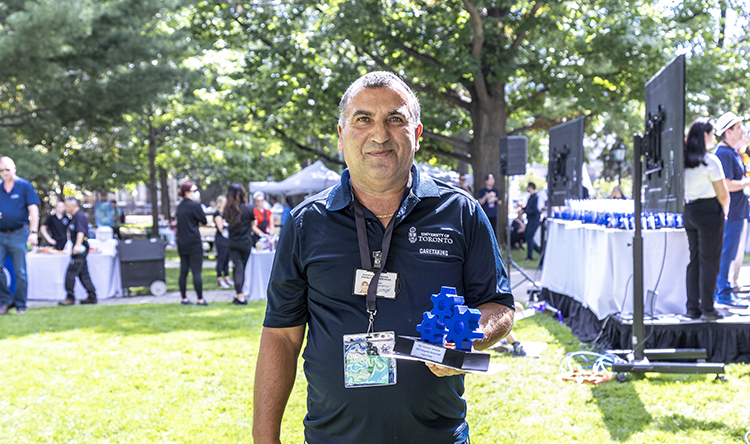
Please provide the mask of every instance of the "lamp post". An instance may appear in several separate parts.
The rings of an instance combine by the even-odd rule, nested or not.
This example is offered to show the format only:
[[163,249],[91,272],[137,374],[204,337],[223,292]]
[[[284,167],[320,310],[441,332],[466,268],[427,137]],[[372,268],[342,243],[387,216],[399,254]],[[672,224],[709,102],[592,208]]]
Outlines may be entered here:
[[619,138],[612,148],[612,153],[618,167],[618,186],[622,187],[621,186],[622,163],[625,157],[626,147]]

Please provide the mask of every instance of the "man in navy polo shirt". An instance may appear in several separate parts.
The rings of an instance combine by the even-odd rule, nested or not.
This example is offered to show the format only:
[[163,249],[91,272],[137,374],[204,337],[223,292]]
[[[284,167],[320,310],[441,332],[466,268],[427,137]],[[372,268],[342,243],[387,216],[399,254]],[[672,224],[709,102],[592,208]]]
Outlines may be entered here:
[[[442,286],[453,286],[470,307],[481,311],[479,325],[485,336],[474,343],[475,350],[484,350],[509,333],[513,323],[513,297],[491,225],[479,205],[469,194],[419,173],[412,164],[421,130],[419,103],[410,88],[393,73],[377,72],[363,76],[349,87],[340,103],[339,145],[348,167],[337,185],[309,199],[293,210],[282,232],[268,289],[268,302],[258,359],[254,389],[253,437],[256,444],[279,443],[282,416],[296,376],[296,364],[307,330],[307,344],[303,354],[309,408],[304,423],[307,444],[368,443],[410,443],[469,444],[463,374],[451,368],[398,359],[392,374],[350,382],[349,376],[377,370],[350,360],[344,344],[373,332],[369,337],[394,334],[415,336],[424,311],[432,309],[431,295],[440,292]],[[362,276],[378,263],[382,268],[383,298],[379,284],[364,286]],[[373,293],[362,297],[363,288]]]
[[17,283],[14,296],[10,294],[4,273],[0,273],[0,315],[7,314],[11,308],[16,308],[18,315],[26,312],[27,290],[27,283],[26,262],[27,242],[32,245],[37,245],[38,241],[39,209],[39,199],[32,185],[26,180],[16,175],[16,167],[14,161],[8,157],[1,157],[0,162],[0,177],[2,181],[0,188],[0,263],[4,263],[8,255],[12,259]]
[[734,307],[741,307],[748,306],[748,302],[740,300],[733,295],[732,288],[728,278],[731,263],[736,256],[743,227],[743,221],[750,216],[750,207],[748,203],[748,197],[744,193],[744,189],[750,185],[750,181],[745,174],[745,168],[738,150],[747,146],[747,141],[743,141],[742,118],[729,111],[723,115],[716,121],[715,132],[716,136],[721,138],[721,142],[717,146],[715,153],[722,165],[725,177],[725,182],[730,193],[730,206],[726,221],[720,267],[714,297],[717,303]]
[[75,303],[75,280],[77,276],[89,295],[87,298],[80,301],[81,304],[96,304],[97,300],[96,291],[89,274],[87,262],[87,258],[89,251],[89,246],[87,237],[88,229],[88,220],[84,212],[80,210],[80,206],[77,199],[68,197],[65,201],[65,208],[67,213],[71,215],[71,219],[69,223],[70,238],[73,245],[71,252],[71,260],[66,271],[65,286],[67,295],[65,300],[58,303],[58,305],[65,306],[69,306]]

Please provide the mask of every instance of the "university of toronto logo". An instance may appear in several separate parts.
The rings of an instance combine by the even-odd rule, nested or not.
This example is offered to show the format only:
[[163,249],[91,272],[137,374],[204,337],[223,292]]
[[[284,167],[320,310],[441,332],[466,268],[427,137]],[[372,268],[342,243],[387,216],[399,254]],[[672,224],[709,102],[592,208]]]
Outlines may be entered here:
[[409,230],[408,238],[409,242],[413,244],[414,243],[417,241],[417,235],[416,228],[412,226]]

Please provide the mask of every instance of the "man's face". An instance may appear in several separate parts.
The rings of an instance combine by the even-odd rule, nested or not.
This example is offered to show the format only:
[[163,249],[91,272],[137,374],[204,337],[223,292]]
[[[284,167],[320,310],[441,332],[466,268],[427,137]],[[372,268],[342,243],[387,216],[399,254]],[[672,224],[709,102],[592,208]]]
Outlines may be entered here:
[[74,214],[77,207],[76,203],[72,201],[66,201],[64,205],[65,205],[65,209],[68,214]]
[[57,214],[61,215],[65,213],[66,209],[65,203],[63,202],[58,202],[56,205],[55,209]]
[[343,127],[338,126],[339,138],[338,149],[343,153],[352,178],[357,183],[372,187],[406,179],[413,160],[414,154],[419,147],[418,140],[422,130],[422,124],[416,125],[409,121],[414,118],[409,111],[407,92],[400,88],[382,87],[380,88],[364,88],[352,96],[348,103]]
[[494,176],[490,175],[486,180],[485,182],[488,189],[494,187],[495,181]]
[[3,181],[12,179],[15,173],[15,167],[10,167],[4,162],[0,161],[0,177],[1,177]]

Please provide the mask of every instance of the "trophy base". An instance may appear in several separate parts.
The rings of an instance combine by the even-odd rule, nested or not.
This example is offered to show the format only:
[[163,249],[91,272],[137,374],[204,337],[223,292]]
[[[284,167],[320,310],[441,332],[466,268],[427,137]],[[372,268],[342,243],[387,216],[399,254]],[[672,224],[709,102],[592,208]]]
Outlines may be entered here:
[[486,353],[470,352],[462,351],[431,344],[420,340],[420,338],[404,336],[397,336],[395,341],[394,352],[414,358],[422,361],[434,363],[459,370],[487,372],[490,362],[490,355]]

